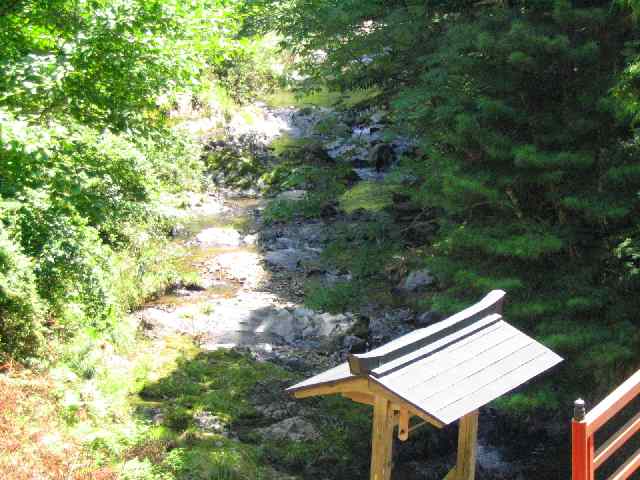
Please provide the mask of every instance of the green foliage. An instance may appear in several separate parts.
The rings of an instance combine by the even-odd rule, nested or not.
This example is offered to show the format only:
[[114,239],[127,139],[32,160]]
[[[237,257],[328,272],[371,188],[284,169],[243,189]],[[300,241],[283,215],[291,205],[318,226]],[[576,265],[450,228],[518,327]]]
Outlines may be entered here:
[[176,367],[173,373],[157,382],[146,384],[139,394],[144,400],[170,400],[168,407],[170,414],[185,424],[178,430],[184,430],[189,422],[184,422],[184,418],[200,410],[206,410],[223,417],[230,421],[255,415],[255,411],[249,402],[248,394],[257,381],[262,380],[283,378],[284,373],[269,363],[256,364],[244,355],[231,352],[219,351],[194,355],[193,352],[186,351],[185,356],[177,359]]
[[13,3],[0,17],[1,38],[0,43],[0,68],[2,72],[0,105],[42,116],[70,115],[79,122],[122,131],[132,128],[147,128],[150,119],[144,114],[154,107],[156,94],[173,83],[173,79],[179,76],[180,66],[166,50],[166,40],[172,38],[176,32],[176,18],[171,16],[161,2],[136,0],[132,2],[111,1],[98,3],[57,0],[50,2],[28,0]]
[[219,82],[221,82],[234,100],[239,103],[243,103],[270,95],[277,88],[283,86],[286,80],[283,74],[283,66],[273,63],[278,57],[275,39],[272,35],[264,38],[253,39],[249,38],[241,38],[230,44],[225,45],[215,62],[212,70]]
[[249,152],[239,152],[233,149],[227,148],[222,148],[209,152],[206,156],[204,161],[206,166],[206,170],[217,177],[220,182],[227,186],[232,186],[240,188],[249,188],[253,186],[258,178],[263,174],[265,167],[261,161],[256,156]]
[[[164,128],[154,134],[151,139],[143,139],[140,148],[151,165],[151,168],[145,170],[147,176],[146,181],[147,185],[157,184],[160,190],[168,190],[173,192],[188,191],[198,191],[207,185],[204,182],[205,163],[202,158],[202,147],[184,131],[179,126],[173,129]],[[150,172],[154,175],[149,177]]]
[[340,101],[340,93],[335,91],[329,91],[325,89],[310,91],[306,89],[301,89],[297,92],[290,88],[286,89],[277,90],[270,94],[264,97],[266,103],[272,107],[288,107],[295,106],[304,108],[309,107],[332,107]]
[[361,209],[374,212],[381,211],[392,204],[392,194],[399,190],[398,185],[380,184],[376,182],[360,182],[341,196],[340,201],[341,207],[345,212],[350,213]]
[[[6,239],[17,247],[7,251],[7,288],[12,287],[3,299],[2,323],[13,330],[14,344],[3,337],[1,350],[22,361],[36,351],[37,337],[43,333],[69,336],[84,328],[113,332],[117,314],[158,288],[162,289],[176,275],[150,268],[154,275],[137,274],[152,260],[138,249],[141,233],[147,229],[148,252],[156,251],[158,233],[167,226],[165,220],[151,213],[151,202],[161,190],[201,189],[203,168],[199,150],[186,134],[167,127],[156,101],[187,85],[194,59],[178,46],[187,33],[180,21],[184,14],[182,2],[170,5],[162,2],[130,1],[81,2],[25,0],[0,7],[0,209],[0,226]],[[18,330],[14,312],[23,311],[24,338]],[[15,290],[18,277],[24,282],[22,298]],[[32,313],[24,309],[26,298],[32,298]],[[47,329],[40,327],[46,317]]]
[[263,215],[264,222],[268,224],[289,222],[295,218],[314,218],[319,217],[322,205],[322,199],[316,196],[308,196],[299,200],[293,200],[277,199],[270,202],[265,209]]
[[[73,333],[82,325],[102,330],[112,328],[115,315],[157,288],[163,288],[171,279],[166,273],[149,281],[138,278],[124,289],[124,263],[117,258],[138,259],[139,263],[130,270],[141,271],[144,256],[150,261],[150,252],[159,253],[148,240],[163,226],[161,219],[150,214],[149,206],[153,196],[160,189],[193,185],[201,172],[197,150],[186,140],[167,135],[164,141],[149,137],[137,144],[130,135],[96,131],[67,119],[67,125],[51,122],[47,126],[34,124],[2,110],[0,130],[0,193],[4,207],[0,213],[0,220],[7,228],[10,237],[19,244],[22,252],[30,258],[39,297],[45,301],[46,314],[54,318],[54,332],[65,335]],[[140,230],[149,229],[144,252],[135,253]],[[176,175],[171,172],[177,166],[190,168],[187,173]],[[169,149],[166,144],[172,140],[174,145]],[[117,252],[127,250],[126,256]],[[172,154],[180,156],[176,162]]]
[[305,305],[311,309],[336,313],[344,312],[351,308],[356,307],[361,299],[360,293],[357,285],[352,282],[337,282],[334,284],[326,285],[319,281],[314,280],[306,281],[305,288]]
[[[637,361],[638,336],[631,332],[637,325],[637,212],[640,187],[638,140],[634,132],[638,117],[638,30],[629,19],[629,11],[605,2],[574,4],[562,1],[483,6],[464,3],[356,2],[287,2],[277,12],[278,29],[294,43],[293,51],[302,57],[301,67],[316,83],[325,80],[333,88],[375,87],[381,90],[380,102],[389,100],[396,129],[413,134],[419,143],[419,155],[402,161],[401,172],[412,179],[405,191],[421,213],[434,212],[438,230],[434,240],[424,238],[423,259],[438,278],[437,288],[429,294],[429,306],[446,314],[464,307],[491,289],[504,287],[509,293],[508,318],[563,354],[572,368],[556,369],[549,386],[512,402],[516,409],[539,406],[556,409],[560,397],[603,391],[626,374],[629,366]],[[389,203],[384,195],[369,195],[365,183],[342,195],[343,209],[383,208]],[[358,270],[356,245],[366,243],[347,236],[324,254],[349,271]]]
[[[609,384],[614,379],[607,373],[633,359],[626,352],[635,348],[635,336],[625,334],[609,341],[611,329],[623,331],[634,318],[638,303],[629,296],[628,285],[621,283],[612,248],[631,226],[640,183],[632,176],[622,177],[618,172],[631,169],[638,152],[626,142],[632,138],[628,123],[617,121],[609,91],[615,83],[616,63],[624,59],[604,52],[621,51],[626,29],[623,19],[611,11],[595,8],[571,8],[559,1],[550,20],[540,21],[535,12],[503,10],[451,23],[434,53],[424,57],[425,72],[416,88],[399,95],[395,104],[397,112],[410,112],[410,125],[425,138],[430,172],[420,196],[423,205],[443,208],[447,213],[431,253],[430,265],[444,290],[434,295],[434,306],[448,313],[492,288],[504,288],[511,294],[507,315],[566,356],[573,367],[571,381],[583,385]],[[556,400],[547,393],[545,400],[511,402],[515,405],[557,406]],[[579,393],[561,386],[566,380],[561,369],[555,378],[556,392],[572,395]],[[619,36],[603,39],[598,32],[604,23]],[[570,34],[578,27],[585,33],[580,38]]]
[[43,306],[37,292],[36,281],[34,277],[31,262],[9,238],[5,230],[0,225],[0,361],[5,361],[7,357],[26,358],[36,355],[39,351],[43,338]]
[[[266,223],[287,222],[295,218],[319,218],[322,214],[324,207],[333,206],[337,197],[345,190],[349,169],[339,166],[328,168],[301,162],[299,155],[304,157],[304,148],[287,153],[286,158],[291,159],[280,164],[262,178],[270,191],[279,191],[293,189],[302,189],[308,191],[302,198],[294,200],[277,198],[269,202],[263,214]],[[313,162],[314,158],[307,158],[306,162]]]
[[260,477],[260,470],[255,464],[248,451],[231,445],[226,448],[208,448],[204,445],[200,448],[180,448],[172,450],[164,460],[163,470],[168,470],[172,476],[168,478],[202,480],[212,479],[229,480],[249,480]]

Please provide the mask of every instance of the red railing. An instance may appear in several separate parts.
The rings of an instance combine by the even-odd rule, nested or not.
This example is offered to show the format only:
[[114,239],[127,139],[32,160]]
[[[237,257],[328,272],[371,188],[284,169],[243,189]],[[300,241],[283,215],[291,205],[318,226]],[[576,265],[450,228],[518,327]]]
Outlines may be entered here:
[[[634,416],[596,450],[594,440],[594,435],[600,428],[640,394],[640,370],[639,370],[590,411],[586,413],[584,400],[575,401],[574,416],[572,423],[572,480],[594,480],[596,470],[636,433],[640,430],[640,412]],[[631,455],[607,480],[626,480],[640,467],[640,449]]]

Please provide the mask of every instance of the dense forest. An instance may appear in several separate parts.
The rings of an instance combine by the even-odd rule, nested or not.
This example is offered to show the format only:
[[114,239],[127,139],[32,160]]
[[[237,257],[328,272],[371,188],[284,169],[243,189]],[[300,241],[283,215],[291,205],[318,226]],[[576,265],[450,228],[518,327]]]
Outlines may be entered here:
[[[466,307],[494,288],[508,291],[505,318],[565,358],[562,366],[492,406],[492,416],[533,429],[537,419],[562,426],[552,436],[565,442],[571,403],[581,395],[593,404],[639,367],[640,319],[640,29],[635,2],[590,1],[243,0],[5,0],[0,3],[0,424],[0,474],[5,478],[197,479],[324,478],[327,465],[334,465],[336,478],[367,477],[367,446],[367,413],[331,399],[313,405],[325,436],[324,442],[259,442],[247,427],[265,424],[244,399],[266,382],[278,391],[307,370],[260,359],[243,351],[206,352],[183,335],[163,338],[166,361],[156,358],[159,346],[145,336],[131,313],[167,292],[182,288],[208,290],[184,264],[194,256],[176,238],[193,196],[249,191],[266,205],[258,210],[258,226],[270,229],[317,221],[332,231],[310,271],[336,271],[337,282],[306,275],[297,302],[315,311],[358,318],[349,336],[371,347],[374,318],[384,309],[405,309],[426,324]],[[241,119],[252,129],[285,107],[315,121],[310,135],[278,137],[265,147],[246,134],[234,145],[229,130]],[[242,433],[203,439],[192,428],[204,405]],[[364,126],[383,131],[374,144],[345,149],[329,158],[327,145]],[[405,454],[414,457],[435,446],[433,433],[425,433]],[[397,288],[411,272],[429,272],[419,288]],[[163,408],[164,425],[149,424],[139,409]],[[363,181],[353,172],[358,161],[374,170],[375,179]],[[233,228],[267,237],[244,217]],[[225,395],[212,401],[213,378],[222,378]],[[208,135],[195,135],[189,126],[206,118]],[[359,147],[371,150],[355,162],[348,155]],[[565,472],[567,458],[553,459]]]

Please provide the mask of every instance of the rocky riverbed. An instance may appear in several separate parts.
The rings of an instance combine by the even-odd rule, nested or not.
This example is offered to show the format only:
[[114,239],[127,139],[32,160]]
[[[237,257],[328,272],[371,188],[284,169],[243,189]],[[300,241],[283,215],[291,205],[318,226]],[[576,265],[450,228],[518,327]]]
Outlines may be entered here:
[[[335,211],[326,218],[294,219],[282,222],[266,221],[265,210],[270,202],[281,200],[289,202],[303,201],[307,192],[297,189],[266,195],[259,185],[249,185],[242,189],[225,187],[223,178],[219,176],[217,186],[207,194],[193,194],[186,209],[164,212],[178,217],[174,240],[185,252],[183,263],[197,274],[197,281],[189,285],[181,285],[134,313],[146,335],[156,339],[175,334],[187,335],[195,340],[202,351],[233,349],[248,353],[258,362],[271,362],[302,375],[316,373],[344,361],[348,352],[361,352],[412,330],[440,320],[434,312],[419,312],[406,306],[365,305],[354,311],[332,313],[305,307],[305,282],[310,278],[317,279],[318,288],[351,279],[351,272],[338,270],[324,263],[322,254],[335,234]],[[256,155],[270,157],[270,143],[285,135],[298,139],[315,139],[331,160],[350,164],[356,174],[354,181],[380,182],[401,153],[412,148],[410,140],[402,138],[384,142],[386,125],[383,112],[370,112],[359,122],[350,122],[330,109],[272,109],[258,104],[260,121],[248,125],[237,118],[229,123],[226,140],[213,143],[207,136],[206,122],[196,124],[204,141],[214,148],[249,149]],[[275,382],[261,385],[251,400],[263,418],[251,434],[268,440],[315,441],[320,434],[313,421],[313,405],[288,398],[283,391],[287,384]],[[453,461],[455,430],[450,428],[441,433],[428,432],[405,444],[396,443],[396,479],[442,478]],[[491,412],[483,412],[478,460],[480,479],[527,479],[530,466],[523,462],[505,460],[505,455],[486,440],[495,437],[496,427]],[[406,294],[428,287],[435,280],[428,270],[416,269],[405,273],[396,286],[398,292]],[[213,412],[202,412],[196,420],[203,430],[223,431],[232,436],[247,436],[247,426],[235,432],[217,418]],[[327,120],[340,135],[319,134],[316,127]],[[426,451],[432,451],[428,458],[423,457]]]

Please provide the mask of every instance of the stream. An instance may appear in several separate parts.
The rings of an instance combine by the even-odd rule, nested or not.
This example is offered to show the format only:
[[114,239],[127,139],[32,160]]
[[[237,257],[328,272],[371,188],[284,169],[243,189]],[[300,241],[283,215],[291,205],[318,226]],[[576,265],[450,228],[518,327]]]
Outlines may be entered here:
[[[308,375],[322,371],[343,361],[349,352],[373,346],[374,338],[387,339],[409,332],[406,309],[369,313],[369,338],[356,337],[351,332],[358,322],[358,312],[333,314],[305,308],[303,285],[312,265],[315,274],[330,282],[343,273],[316,266],[331,234],[331,224],[322,220],[299,220],[285,224],[267,224],[262,216],[268,200],[253,190],[237,191],[220,188],[205,194],[193,194],[186,210],[171,212],[180,218],[173,243],[183,252],[181,263],[184,269],[196,272],[198,279],[193,285],[182,285],[150,302],[135,313],[147,336],[157,338],[178,333],[192,337],[204,351],[235,347],[249,353],[258,361],[268,361]],[[552,468],[546,469],[549,454],[539,447],[547,439],[532,437],[528,443],[531,454],[524,460],[508,450],[496,448],[493,442],[504,444],[505,431],[495,427],[493,414],[482,412],[478,455],[478,479],[565,478]],[[258,120],[249,124],[235,117],[228,126],[230,141],[251,141],[263,147],[282,135],[303,138],[310,136],[314,124],[334,113],[327,109],[273,109],[258,103]],[[441,453],[424,456],[425,448],[431,448],[434,436],[430,435],[427,444],[397,444],[395,479],[403,480],[439,478],[453,460],[452,455]],[[375,182],[385,176],[365,163],[367,150],[379,140],[381,126],[374,116],[371,125],[353,127],[351,135],[325,143],[328,153],[336,157],[351,151],[351,159],[360,178]],[[211,123],[203,120],[191,120],[187,126],[204,137]],[[399,139],[391,145],[399,153],[410,145],[406,139]],[[444,445],[448,448],[455,434],[454,430],[445,433]],[[283,389],[279,383],[272,389]]]

